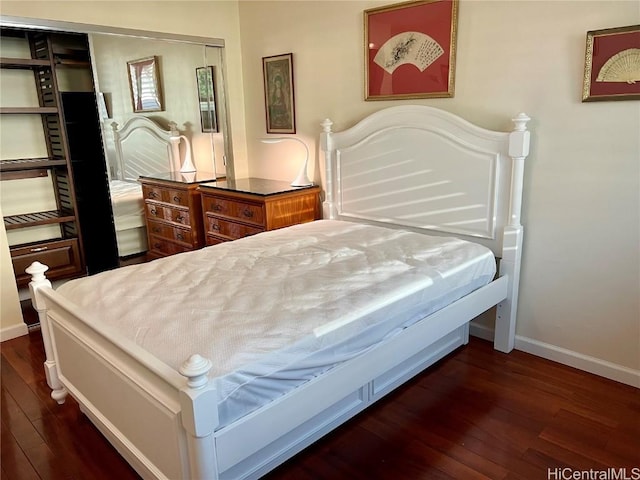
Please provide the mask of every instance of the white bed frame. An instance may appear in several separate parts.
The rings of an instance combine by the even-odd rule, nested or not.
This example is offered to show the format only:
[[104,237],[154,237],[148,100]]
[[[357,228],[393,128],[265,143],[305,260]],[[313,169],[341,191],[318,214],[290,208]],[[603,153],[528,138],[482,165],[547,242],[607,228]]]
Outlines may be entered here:
[[122,180],[137,181],[140,176],[152,173],[180,170],[180,156],[179,151],[180,133],[175,122],[168,122],[168,129],[164,129],[150,118],[140,116],[130,118],[120,127],[116,121],[111,123],[115,147],[116,161],[116,178]]
[[513,348],[522,239],[520,219],[524,160],[528,153],[529,135],[526,129],[527,115],[521,114],[514,119],[516,126],[510,134],[485,130],[449,113],[424,106],[403,106],[381,110],[344,132],[331,132],[331,121],[324,121],[321,143],[326,163],[326,186],[325,217],[378,223],[444,234],[456,233],[489,245],[501,259],[499,273],[494,281],[404,330],[381,345],[334,368],[229,425],[219,428],[215,388],[206,376],[212,364],[197,354],[188,359],[178,373],[115,332],[93,324],[78,308],[57,294],[43,275],[47,267],[35,263],[27,271],[34,277],[30,285],[34,305],[39,313],[46,352],[45,372],[54,399],[61,403],[69,392],[78,402],[80,407],[143,478],[196,479],[225,479],[258,478],[450,352],[467,342],[469,321],[497,304],[495,347],[506,352]]
[[[152,173],[180,170],[179,133],[175,122],[168,122],[168,129],[164,129],[154,121],[146,117],[138,116],[129,119],[120,127],[116,121],[111,123],[115,152],[115,170],[113,178],[126,181],[136,182],[140,176]],[[119,256],[124,257],[148,251],[147,244],[146,223],[144,217],[143,208],[138,221],[134,222],[130,219],[123,225],[119,225],[116,221],[116,232]]]

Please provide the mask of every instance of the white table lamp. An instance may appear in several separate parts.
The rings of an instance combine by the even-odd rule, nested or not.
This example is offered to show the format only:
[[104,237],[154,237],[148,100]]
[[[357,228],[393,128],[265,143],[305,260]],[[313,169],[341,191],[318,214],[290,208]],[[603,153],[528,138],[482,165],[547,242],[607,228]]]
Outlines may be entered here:
[[309,151],[308,147],[305,142],[295,137],[276,137],[272,138],[265,138],[261,139],[261,143],[267,143],[269,144],[278,143],[289,140],[296,141],[302,144],[305,148],[306,155],[304,163],[301,168],[296,178],[292,181],[290,185],[296,187],[308,186],[313,185],[313,182],[308,178],[307,174],[309,155]]

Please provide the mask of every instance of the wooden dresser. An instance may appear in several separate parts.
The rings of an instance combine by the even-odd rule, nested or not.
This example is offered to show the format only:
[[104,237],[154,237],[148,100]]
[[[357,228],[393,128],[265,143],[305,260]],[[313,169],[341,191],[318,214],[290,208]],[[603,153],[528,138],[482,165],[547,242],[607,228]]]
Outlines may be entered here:
[[205,245],[203,224],[202,205],[198,188],[200,182],[209,182],[215,179],[215,174],[199,172],[192,174],[182,174],[178,172],[164,172],[140,177],[145,201],[145,212],[149,250],[147,254],[150,259],[157,258],[201,248]]
[[205,233],[207,246],[240,238],[261,232],[316,220],[321,217],[320,202],[320,187],[315,185],[307,187],[291,187],[288,182],[256,178],[247,178],[200,184],[199,189],[201,194]]

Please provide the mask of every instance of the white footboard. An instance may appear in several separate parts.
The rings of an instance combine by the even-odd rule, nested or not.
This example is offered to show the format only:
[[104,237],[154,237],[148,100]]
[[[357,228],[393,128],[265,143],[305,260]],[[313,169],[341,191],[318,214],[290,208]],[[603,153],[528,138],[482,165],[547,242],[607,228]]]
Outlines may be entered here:
[[[202,406],[215,404],[215,392],[206,375],[211,366],[209,362],[197,356],[191,357],[178,373],[137,347],[105,329],[98,329],[74,306],[56,293],[44,276],[47,266],[36,263],[27,270],[33,277],[30,287],[34,306],[38,310],[46,352],[45,370],[53,398],[61,404],[68,392],[77,400],[82,410],[142,477],[176,479],[215,478],[216,466],[212,433],[217,425],[217,410]],[[202,412],[194,414],[198,407]]]

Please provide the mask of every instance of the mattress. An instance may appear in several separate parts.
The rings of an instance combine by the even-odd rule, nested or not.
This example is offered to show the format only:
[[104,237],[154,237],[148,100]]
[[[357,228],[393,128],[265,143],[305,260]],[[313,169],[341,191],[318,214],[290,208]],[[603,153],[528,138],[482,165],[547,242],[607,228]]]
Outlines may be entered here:
[[197,353],[211,360],[214,365],[209,377],[217,384],[220,426],[228,424],[325,371],[371,348],[422,318],[491,281],[496,271],[494,255],[487,247],[453,238],[428,236],[407,231],[333,220],[322,220],[263,233],[242,239],[70,281],[60,287],[57,291],[81,307],[99,330],[103,325],[134,342],[175,370],[191,355]]
[[116,231],[131,229],[141,227],[145,225],[144,212],[144,203],[141,185],[136,182],[117,180],[110,181],[110,189],[114,220]]

